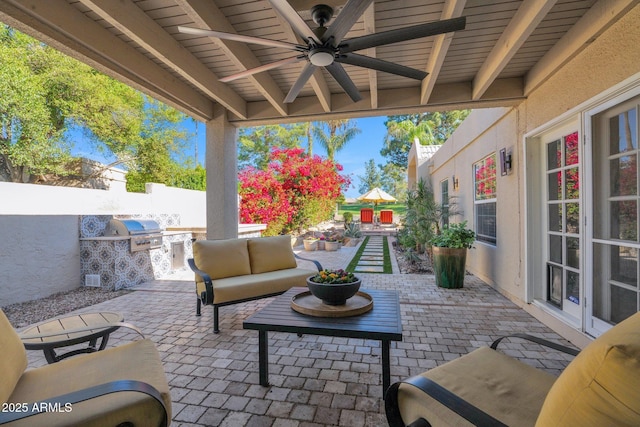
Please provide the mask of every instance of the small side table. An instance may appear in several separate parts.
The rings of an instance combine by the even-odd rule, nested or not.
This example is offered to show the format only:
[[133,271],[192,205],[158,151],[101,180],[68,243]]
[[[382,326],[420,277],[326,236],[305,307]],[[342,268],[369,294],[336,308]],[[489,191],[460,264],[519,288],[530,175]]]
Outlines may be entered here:
[[[110,334],[120,327],[124,319],[122,314],[111,312],[94,312],[62,317],[36,324],[19,333],[26,350],[42,350],[48,363],[54,363],[71,356],[84,353],[90,353],[102,350],[106,347]],[[88,341],[88,347],[77,349],[61,354],[56,354],[56,349],[80,344]],[[99,339],[101,340],[99,347],[96,346]]]

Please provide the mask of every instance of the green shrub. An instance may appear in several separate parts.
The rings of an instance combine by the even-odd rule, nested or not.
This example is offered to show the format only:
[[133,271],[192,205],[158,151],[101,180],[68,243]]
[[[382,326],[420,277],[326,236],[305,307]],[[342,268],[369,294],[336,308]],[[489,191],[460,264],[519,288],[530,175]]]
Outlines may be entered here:
[[432,246],[452,248],[471,248],[475,240],[475,232],[467,228],[466,227],[467,222],[466,221],[457,224],[452,223],[443,229],[441,233],[431,238],[430,242]]

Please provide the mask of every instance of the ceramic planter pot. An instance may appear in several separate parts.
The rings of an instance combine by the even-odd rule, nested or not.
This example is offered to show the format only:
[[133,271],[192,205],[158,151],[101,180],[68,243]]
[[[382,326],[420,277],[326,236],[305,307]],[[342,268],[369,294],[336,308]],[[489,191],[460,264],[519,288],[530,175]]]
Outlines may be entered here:
[[454,289],[463,287],[465,275],[466,254],[467,248],[456,248],[436,247],[432,247],[433,253],[433,266],[436,283],[438,287]]
[[304,240],[303,242],[305,251],[316,251],[317,249],[318,240]]
[[325,240],[318,240],[317,245],[317,250],[325,250]]
[[337,251],[340,247],[340,242],[334,242],[326,241],[325,244],[325,250],[328,251]]
[[310,280],[311,277],[307,278],[307,285],[311,293],[316,297],[323,301],[324,304],[336,306],[337,305],[342,305],[346,304],[346,300],[352,297],[357,293],[361,285],[361,280],[359,279],[355,282],[343,284],[335,284],[317,283]]

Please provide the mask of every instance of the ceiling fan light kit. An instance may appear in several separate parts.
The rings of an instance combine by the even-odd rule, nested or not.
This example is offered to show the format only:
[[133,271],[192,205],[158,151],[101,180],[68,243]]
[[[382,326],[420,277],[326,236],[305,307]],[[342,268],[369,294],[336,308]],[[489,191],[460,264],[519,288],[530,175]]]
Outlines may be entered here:
[[428,74],[423,71],[368,56],[352,53],[359,50],[451,32],[463,30],[467,20],[463,17],[432,22],[343,40],[342,39],[373,0],[349,0],[329,28],[325,26],[333,17],[333,9],[329,6],[322,4],[314,6],[311,10],[312,19],[318,27],[311,29],[290,4],[285,0],[269,0],[275,10],[287,20],[304,41],[306,45],[283,42],[257,37],[186,27],[177,27],[181,33],[212,37],[292,50],[296,52],[296,56],[240,72],[220,79],[224,82],[228,82],[299,61],[307,61],[307,64],[285,98],[284,103],[293,102],[317,67],[324,67],[353,101],[357,102],[362,98],[357,88],[342,66],[342,63],[397,75],[413,79],[421,80]]

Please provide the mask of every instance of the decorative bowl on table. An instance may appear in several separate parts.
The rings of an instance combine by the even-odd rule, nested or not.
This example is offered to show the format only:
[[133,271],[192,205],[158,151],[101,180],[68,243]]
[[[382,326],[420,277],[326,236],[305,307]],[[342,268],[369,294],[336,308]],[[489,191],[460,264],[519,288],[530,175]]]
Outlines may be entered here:
[[330,305],[344,305],[348,299],[354,296],[358,291],[362,281],[352,273],[347,272],[341,269],[335,270],[328,270],[326,269],[319,272],[315,275],[307,278],[307,285],[311,293],[325,304]]

